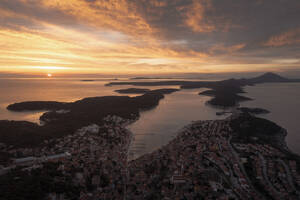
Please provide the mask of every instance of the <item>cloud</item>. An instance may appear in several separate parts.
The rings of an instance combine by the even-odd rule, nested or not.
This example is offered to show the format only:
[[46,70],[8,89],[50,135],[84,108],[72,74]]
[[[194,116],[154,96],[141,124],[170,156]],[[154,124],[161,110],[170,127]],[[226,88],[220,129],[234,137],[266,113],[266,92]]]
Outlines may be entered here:
[[193,0],[192,3],[184,7],[180,8],[179,7],[179,11],[183,12],[183,16],[185,25],[195,32],[205,33],[209,33],[215,31],[227,32],[231,29],[240,27],[237,25],[233,24],[233,19],[229,17],[227,17],[228,13],[222,8],[223,9],[218,9],[218,8],[213,1],[214,0]]
[[188,6],[187,11],[185,11],[185,13],[186,21],[185,19],[186,26],[190,27],[193,31],[198,32],[211,32],[217,29],[214,23],[208,18],[206,18],[205,13],[206,11],[211,10],[209,11],[213,10],[213,8],[210,0],[204,0],[200,1],[194,0],[192,4]]
[[285,32],[278,35],[272,36],[268,41],[264,43],[265,46],[276,47],[278,47],[288,45],[292,45],[299,44],[300,42],[300,28],[295,29]]
[[214,46],[210,49],[210,54],[213,55],[218,54],[222,54],[226,53],[231,54],[242,49],[247,45],[243,43],[234,45],[228,46],[223,45],[225,44],[218,44]]
[[148,35],[154,32],[153,28],[141,17],[136,9],[136,5],[126,0],[96,0],[92,1],[80,0],[70,0],[66,1],[56,0],[43,0],[41,4],[45,7],[53,9],[58,10],[69,16],[71,16],[79,22],[88,24],[92,26],[97,27],[114,30],[117,31],[132,35],[137,35],[141,37],[144,35]]
[[[214,0],[13,0],[0,0],[0,7],[0,69],[5,67],[17,70],[19,66],[32,66],[39,65],[65,67],[90,70],[109,71],[153,70],[156,66],[158,71],[163,68],[171,71],[186,70],[216,70],[237,68],[237,62],[242,67],[248,64],[257,64],[258,69],[267,64],[274,66],[283,67],[285,62],[275,62],[271,61],[280,57],[281,61],[295,59],[300,52],[299,42],[300,28],[300,4],[299,0],[284,1],[280,0],[228,0],[224,1]],[[236,67],[223,67],[230,64]],[[300,63],[291,63],[295,65]]]

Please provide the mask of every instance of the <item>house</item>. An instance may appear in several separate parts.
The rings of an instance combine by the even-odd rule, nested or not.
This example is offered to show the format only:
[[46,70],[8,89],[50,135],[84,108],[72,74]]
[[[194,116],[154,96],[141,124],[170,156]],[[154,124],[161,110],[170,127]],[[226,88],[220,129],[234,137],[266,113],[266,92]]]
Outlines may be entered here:
[[186,178],[184,176],[180,175],[173,175],[171,179],[171,183],[176,184],[182,184],[186,182]]

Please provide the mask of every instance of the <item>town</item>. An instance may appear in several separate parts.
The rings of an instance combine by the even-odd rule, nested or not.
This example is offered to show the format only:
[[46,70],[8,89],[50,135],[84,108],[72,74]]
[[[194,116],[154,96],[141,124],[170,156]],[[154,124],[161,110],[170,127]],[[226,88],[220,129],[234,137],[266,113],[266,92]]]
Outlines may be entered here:
[[[257,138],[252,138],[256,142],[246,143],[235,139],[236,135],[231,125],[232,119],[240,117],[234,115],[224,120],[197,121],[183,128],[170,143],[151,153],[134,160],[129,161],[129,150],[133,135],[125,126],[132,122],[116,116],[108,116],[104,119],[106,123],[102,126],[94,124],[80,129],[74,134],[61,138],[48,140],[36,148],[21,148],[17,149],[10,146],[1,145],[1,152],[5,152],[16,157],[1,166],[1,177],[10,175],[11,177],[18,170],[31,174],[36,170],[41,170],[45,172],[49,163],[55,163],[55,169],[61,175],[52,177],[55,184],[68,182],[74,189],[59,191],[58,189],[48,190],[45,198],[52,200],[63,200],[72,199],[71,196],[81,200],[108,199],[237,199],[299,199],[300,193],[299,161],[281,149],[268,144],[257,142]],[[23,178],[15,176],[15,181]]]
[[269,145],[233,143],[231,140],[233,135],[233,131],[229,125],[230,120],[217,120],[213,121],[199,121],[185,127],[174,140],[167,145],[152,153],[141,157],[129,163],[130,181],[128,185],[128,199],[219,199],[262,199],[266,198],[281,199],[298,199],[300,184],[299,168],[297,169],[295,160],[291,160],[283,153],[279,150]]

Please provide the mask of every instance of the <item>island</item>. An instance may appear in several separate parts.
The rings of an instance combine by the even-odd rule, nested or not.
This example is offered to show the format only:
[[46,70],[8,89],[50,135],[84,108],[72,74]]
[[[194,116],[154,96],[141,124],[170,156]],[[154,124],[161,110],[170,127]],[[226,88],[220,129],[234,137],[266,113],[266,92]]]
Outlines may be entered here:
[[130,88],[126,89],[122,89],[116,90],[114,91],[121,94],[143,94],[151,92],[157,93],[156,92],[164,94],[169,94],[179,91],[180,89],[169,88],[165,88],[153,90],[142,88]]
[[115,92],[122,94],[143,94],[150,91],[150,89],[140,88],[129,88],[127,89],[123,89],[115,90]]
[[155,79],[175,79],[171,77],[134,77],[129,79],[134,80],[140,80]]
[[117,78],[113,78],[109,79],[101,78],[103,79],[96,78],[98,79],[83,79],[79,81],[84,82],[92,82],[101,80],[110,81],[114,81],[119,79]]
[[58,137],[73,133],[79,128],[93,124],[103,125],[103,118],[109,115],[116,115],[125,119],[132,120],[137,120],[139,116],[140,111],[150,109],[158,105],[159,101],[164,98],[165,91],[156,90],[158,91],[150,91],[140,96],[135,97],[121,96],[92,97],[69,103],[65,102],[41,101],[22,102],[9,105],[7,109],[11,111],[16,111],[20,112],[24,111],[47,110],[39,119],[43,122],[43,126],[29,122],[0,120],[0,141],[9,145],[24,146],[34,146],[39,144],[44,140]]
[[165,88],[153,90],[148,89],[144,88],[127,88],[129,89],[125,89],[115,90],[115,92],[122,94],[144,94],[148,92],[148,93],[151,92],[157,93],[156,92],[164,94],[170,94],[178,91],[181,89],[169,88]]
[[243,87],[248,86],[252,86],[256,84],[269,83],[281,83],[300,82],[300,79],[290,79],[286,78],[274,73],[269,72],[260,76],[252,78],[232,79],[225,80],[219,81],[179,81],[175,80],[163,81],[150,81],[144,82],[140,81],[136,82],[111,82],[107,84],[107,86],[122,85],[145,86],[178,86],[182,89],[210,88],[210,90],[199,93],[201,95],[212,96],[213,98],[206,103],[213,106],[226,108],[231,107],[237,106],[239,102],[251,100],[250,98],[239,95],[244,93]]

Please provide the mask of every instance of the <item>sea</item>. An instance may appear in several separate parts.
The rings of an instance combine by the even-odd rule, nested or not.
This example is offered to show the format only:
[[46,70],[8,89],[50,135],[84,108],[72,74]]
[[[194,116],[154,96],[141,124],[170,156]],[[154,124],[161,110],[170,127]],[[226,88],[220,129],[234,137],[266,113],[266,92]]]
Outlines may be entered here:
[[263,84],[259,84],[254,86],[248,86],[244,88],[247,93],[243,96],[247,96],[253,99],[253,101],[248,101],[241,103],[241,106],[252,107],[257,107],[264,108],[270,111],[270,114],[261,115],[259,116],[268,119],[274,122],[287,130],[288,132],[286,139],[287,144],[290,150],[300,155],[300,91],[300,83],[267,83]]
[[[206,103],[211,97],[197,95],[206,88],[184,90],[166,95],[154,109],[141,112],[140,118],[135,122],[129,125],[128,128],[134,135],[134,139],[131,145],[130,152],[130,159],[134,159],[158,149],[172,140],[181,129],[193,121],[200,120],[206,120],[223,119],[228,115],[218,116],[215,114],[221,109],[210,106]],[[95,81],[83,81],[79,78],[0,78],[0,120],[24,120],[39,123],[39,118],[45,111],[44,110],[33,112],[11,112],[5,108],[10,104],[25,101],[53,101],[72,102],[86,97],[105,96],[114,96],[129,95],[116,93],[115,90],[129,88],[133,86],[104,86],[105,84],[115,81],[130,81],[125,78],[116,80],[111,78],[106,78],[92,79]],[[245,87],[246,94],[245,95],[255,100],[241,103],[241,106],[258,107],[267,109],[272,113],[260,116],[271,120],[275,122],[279,125],[287,129],[288,133],[286,140],[289,147],[293,152],[300,154],[300,128],[299,124],[300,114],[300,83],[271,83]],[[178,88],[178,86],[158,86],[144,87],[134,86],[136,88],[146,88],[150,89],[169,88]]]

